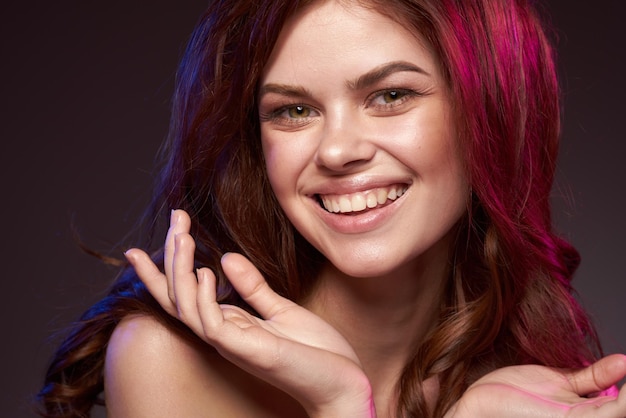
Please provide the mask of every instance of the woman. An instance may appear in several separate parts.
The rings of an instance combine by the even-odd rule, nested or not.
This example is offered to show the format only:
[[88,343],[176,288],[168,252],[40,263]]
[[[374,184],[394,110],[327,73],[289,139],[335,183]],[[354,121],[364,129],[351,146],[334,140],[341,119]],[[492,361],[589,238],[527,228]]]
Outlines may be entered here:
[[[559,119],[558,88],[550,48],[534,12],[522,1],[317,1],[214,1],[194,32],[179,72],[165,166],[150,218],[156,219],[175,207],[162,256],[163,273],[141,249],[126,252],[132,267],[117,282],[109,296],[87,313],[52,362],[41,397],[51,416],[85,415],[103,388],[110,416],[321,416],[502,416],[503,401],[510,413],[582,414],[592,410],[600,416],[626,416],[626,399],[610,393],[589,400],[578,397],[607,389],[626,374],[624,357],[610,357],[585,369],[601,354],[592,325],[571,295],[570,280],[579,260],[576,251],[552,232],[548,199],[558,147]],[[578,373],[557,372],[554,368],[583,370]]]

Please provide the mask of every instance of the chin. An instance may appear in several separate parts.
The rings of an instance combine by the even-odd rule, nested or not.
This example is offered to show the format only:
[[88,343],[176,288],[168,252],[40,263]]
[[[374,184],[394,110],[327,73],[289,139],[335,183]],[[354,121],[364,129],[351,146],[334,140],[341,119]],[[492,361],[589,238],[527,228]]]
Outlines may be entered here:
[[400,268],[398,264],[389,260],[382,259],[379,257],[361,258],[351,259],[348,256],[336,261],[330,260],[330,262],[334,269],[347,276],[357,278],[375,278],[389,275]]

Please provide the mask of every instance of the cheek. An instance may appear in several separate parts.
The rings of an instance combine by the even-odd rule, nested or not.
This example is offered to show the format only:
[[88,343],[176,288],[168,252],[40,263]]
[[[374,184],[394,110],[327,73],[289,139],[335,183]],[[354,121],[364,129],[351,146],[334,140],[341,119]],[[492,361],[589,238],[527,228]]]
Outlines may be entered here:
[[285,166],[279,162],[284,158],[281,155],[281,147],[276,145],[278,141],[261,128],[261,134],[262,148],[268,177],[273,188],[274,188],[275,179],[281,178],[280,170]]
[[429,176],[429,181],[434,181],[433,177],[440,179],[459,176],[464,177],[462,170],[462,165],[456,145],[456,133],[448,124],[436,118],[417,118],[398,124],[388,124],[382,132],[385,140],[380,142],[386,150],[406,166],[412,168],[420,178]]
[[279,199],[287,192],[295,190],[298,173],[302,170],[303,164],[303,154],[301,149],[299,149],[298,142],[285,138],[281,138],[276,133],[269,135],[262,130],[262,146],[268,177],[275,194]]
[[263,145],[263,154],[265,163],[266,171],[271,182],[273,185],[273,180],[276,176],[276,169],[280,166],[276,163],[279,159],[279,158],[273,148],[264,142]]
[[404,138],[399,155],[404,164],[414,169],[420,183],[432,193],[434,198],[442,204],[445,209],[457,213],[461,213],[466,209],[469,187],[462,155],[458,145],[459,140],[451,120],[446,115],[444,111],[430,117],[418,119],[414,125],[397,128],[398,138]]
[[447,147],[447,152],[441,156],[441,167],[439,174],[441,180],[440,189],[446,190],[448,198],[446,205],[452,216],[458,218],[467,210],[468,204],[468,200],[470,196],[470,187],[465,172],[463,163],[458,151],[452,143]]

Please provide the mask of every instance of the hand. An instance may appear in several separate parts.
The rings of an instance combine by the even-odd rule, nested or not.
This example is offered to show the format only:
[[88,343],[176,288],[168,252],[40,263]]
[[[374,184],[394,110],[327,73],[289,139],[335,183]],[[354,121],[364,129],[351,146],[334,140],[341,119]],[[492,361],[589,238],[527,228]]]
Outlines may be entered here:
[[219,304],[216,299],[216,277],[210,269],[202,268],[193,274],[195,243],[189,234],[190,220],[185,211],[172,212],[172,222],[165,243],[165,273],[161,272],[144,251],[131,249],[125,254],[140,278],[161,306],[170,314],[178,318],[202,339],[214,347],[224,357],[248,372],[267,381],[288,393],[300,402],[311,416],[330,416],[375,417],[370,384],[352,347],[335,329],[316,315],[273,292],[256,268],[240,254],[226,254],[222,259],[223,270],[241,297],[263,317],[258,318],[235,306]]
[[477,381],[466,391],[462,397],[446,415],[447,418],[480,417],[560,417],[573,418],[582,417],[605,418],[626,418],[626,386],[619,391],[614,386],[618,381],[626,376],[626,355],[611,355],[600,360],[588,367],[577,371],[564,371],[536,365],[511,366],[493,371]]

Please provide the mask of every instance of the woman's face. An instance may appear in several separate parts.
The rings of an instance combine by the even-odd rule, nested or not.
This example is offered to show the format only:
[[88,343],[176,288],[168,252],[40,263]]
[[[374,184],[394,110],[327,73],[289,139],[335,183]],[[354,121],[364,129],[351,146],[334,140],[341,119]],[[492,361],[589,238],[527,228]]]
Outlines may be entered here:
[[262,143],[271,185],[282,208],[298,231],[335,266],[346,274],[359,277],[379,276],[420,260],[434,249],[447,252],[449,233],[466,208],[468,188],[456,146],[456,136],[448,93],[436,59],[423,41],[394,20],[353,3],[324,1],[303,10],[287,23],[274,49],[261,80],[259,107]]

